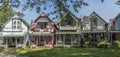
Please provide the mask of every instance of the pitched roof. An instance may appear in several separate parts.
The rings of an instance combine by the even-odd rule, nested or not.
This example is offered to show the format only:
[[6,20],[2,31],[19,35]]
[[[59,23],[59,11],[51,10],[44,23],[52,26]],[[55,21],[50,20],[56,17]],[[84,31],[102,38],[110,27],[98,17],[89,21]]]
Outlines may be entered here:
[[10,20],[17,19],[21,21],[28,27],[29,27],[29,25],[25,20],[20,17],[16,15],[15,15],[12,17],[6,22],[1,26],[4,27]]
[[89,15],[92,16],[90,15],[94,14],[103,21],[107,24],[107,22],[95,12],[91,12],[93,13]]
[[66,13],[58,20],[57,24],[58,23],[64,18],[68,15],[69,15],[75,20],[78,22],[79,22],[79,20],[75,15],[67,13]]
[[113,23],[119,16],[120,18],[120,13],[118,13],[118,15],[113,19]]
[[41,17],[45,17],[48,18],[49,21],[53,23],[57,30],[56,24],[47,16],[44,12],[42,13],[32,22],[30,26],[33,26],[36,24],[33,25],[33,23],[37,22]]

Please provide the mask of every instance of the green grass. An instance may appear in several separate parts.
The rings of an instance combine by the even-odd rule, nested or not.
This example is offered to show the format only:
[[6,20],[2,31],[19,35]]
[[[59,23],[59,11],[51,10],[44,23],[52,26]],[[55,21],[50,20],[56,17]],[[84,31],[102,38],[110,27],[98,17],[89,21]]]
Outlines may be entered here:
[[34,51],[28,51],[24,53],[20,53],[18,54],[26,55],[30,57],[120,57],[120,49],[100,49],[92,48],[94,49],[86,48],[54,48],[52,49],[45,49]]

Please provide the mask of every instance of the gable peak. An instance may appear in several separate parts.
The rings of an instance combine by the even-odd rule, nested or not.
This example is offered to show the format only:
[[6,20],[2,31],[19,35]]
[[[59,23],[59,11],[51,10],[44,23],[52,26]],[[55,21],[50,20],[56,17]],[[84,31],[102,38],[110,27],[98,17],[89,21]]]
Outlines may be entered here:
[[44,12],[39,15],[41,16],[46,16],[46,14]]
[[12,19],[17,18],[19,19],[20,17],[18,15],[14,15],[12,18]]

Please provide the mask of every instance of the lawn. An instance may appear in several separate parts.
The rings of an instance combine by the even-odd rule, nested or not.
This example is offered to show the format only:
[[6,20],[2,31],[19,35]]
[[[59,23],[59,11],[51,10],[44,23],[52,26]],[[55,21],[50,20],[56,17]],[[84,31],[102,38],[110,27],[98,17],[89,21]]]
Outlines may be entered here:
[[50,48],[48,49],[44,49],[33,51],[24,50],[24,52],[22,53],[19,51],[14,53],[18,54],[25,55],[26,55],[30,57],[120,57],[120,49],[105,49],[91,48],[51,48],[53,49]]

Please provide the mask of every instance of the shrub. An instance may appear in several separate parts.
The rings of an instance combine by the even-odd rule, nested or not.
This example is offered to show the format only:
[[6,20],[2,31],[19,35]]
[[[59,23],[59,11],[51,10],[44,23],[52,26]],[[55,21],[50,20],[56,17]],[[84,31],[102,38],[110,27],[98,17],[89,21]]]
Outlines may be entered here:
[[88,41],[84,42],[83,46],[86,48],[89,48],[90,47],[90,43],[91,42]]
[[101,41],[97,44],[98,49],[99,48],[110,48],[111,47],[111,43],[110,43],[105,40],[103,40]]
[[5,48],[5,46],[1,46],[0,48],[0,52],[4,50]]
[[117,40],[113,42],[113,47],[115,47],[120,48],[120,41]]

